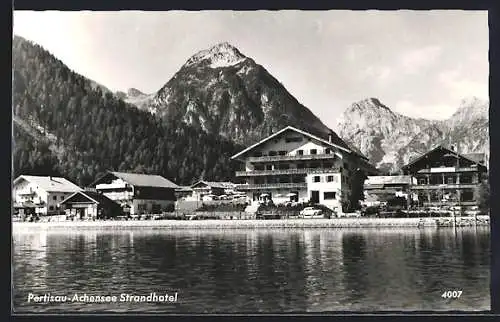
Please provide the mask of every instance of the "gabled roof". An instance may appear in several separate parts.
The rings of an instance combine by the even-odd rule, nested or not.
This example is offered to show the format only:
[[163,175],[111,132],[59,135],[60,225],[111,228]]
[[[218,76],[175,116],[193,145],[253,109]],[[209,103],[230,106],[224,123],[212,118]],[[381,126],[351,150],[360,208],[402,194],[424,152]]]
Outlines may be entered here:
[[15,179],[13,183],[16,184],[24,180],[34,184],[44,191],[51,192],[74,192],[83,190],[80,187],[66,179],[61,177],[41,176],[21,175]]
[[366,157],[350,149],[346,143],[342,141],[344,146],[339,145],[307,132],[296,128],[291,126],[287,126],[279,131],[267,137],[256,143],[236,154],[231,157],[231,159],[235,159],[253,149],[272,139],[277,136],[281,135],[283,133],[288,130],[294,131],[310,138],[316,140],[333,147],[340,149],[349,153],[355,153],[366,159]]
[[213,188],[230,189],[235,187],[235,184],[231,182],[217,182],[207,181],[201,180],[192,185],[191,188],[193,188],[202,183],[208,186]]
[[485,153],[467,153],[463,154],[464,157],[474,161],[478,163],[484,162],[485,160]]
[[116,202],[110,199],[104,195],[98,192],[85,190],[86,191],[79,191],[72,194],[62,201],[61,200],[60,204],[65,204],[69,202],[72,198],[77,195],[81,195],[85,197],[90,200],[90,201],[104,206],[115,207],[119,206]]
[[[407,164],[402,167],[402,169],[405,169],[409,167],[417,162],[421,160],[430,154],[440,149],[445,151],[447,153],[455,155],[455,156],[463,158],[468,160],[479,165],[480,166],[485,168],[485,165],[480,163],[477,159],[474,159],[470,157],[470,153],[468,157],[467,154],[460,154],[450,149],[446,148],[441,145],[438,145],[429,151],[412,160]],[[476,158],[476,155],[472,157]]]
[[100,180],[110,174],[118,178],[119,178],[133,186],[147,187],[166,188],[171,188],[175,189],[179,187],[179,186],[167,179],[159,175],[155,175],[132,173],[119,172],[111,171],[107,171],[109,172],[94,182],[93,185],[97,184]]

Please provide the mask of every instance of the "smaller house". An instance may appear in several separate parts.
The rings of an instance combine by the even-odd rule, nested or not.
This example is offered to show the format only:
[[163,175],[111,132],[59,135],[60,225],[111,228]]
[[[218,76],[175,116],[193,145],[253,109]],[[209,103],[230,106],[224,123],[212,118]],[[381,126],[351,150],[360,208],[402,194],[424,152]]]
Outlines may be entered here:
[[179,200],[187,199],[191,199],[191,198],[193,194],[193,188],[192,190],[190,186],[179,186],[179,188],[176,188],[175,191],[176,199]]
[[365,205],[370,205],[385,202],[396,197],[405,197],[409,202],[411,198],[410,187],[413,184],[412,177],[407,175],[397,176],[368,176],[364,184]]
[[103,194],[110,199],[120,204],[123,210],[133,215],[137,215],[151,213],[157,213],[174,210],[176,198],[175,191],[179,186],[167,179],[159,175],[144,174],[109,171],[97,179],[91,186]]
[[55,215],[60,213],[59,203],[75,192],[83,190],[79,186],[66,179],[61,177],[21,175],[14,180],[12,188],[14,208],[20,215],[38,214],[39,215]]
[[203,181],[199,181],[194,184],[190,187],[193,191],[193,196],[195,200],[203,200],[207,198],[210,198],[214,196],[219,196],[223,195],[232,194],[235,192],[235,184],[230,182],[219,182]]
[[67,215],[74,216],[74,218],[83,220],[102,219],[115,217],[121,214],[122,210],[119,204],[108,198],[101,193],[94,190],[77,191],[63,200],[60,204],[61,209],[64,209]]

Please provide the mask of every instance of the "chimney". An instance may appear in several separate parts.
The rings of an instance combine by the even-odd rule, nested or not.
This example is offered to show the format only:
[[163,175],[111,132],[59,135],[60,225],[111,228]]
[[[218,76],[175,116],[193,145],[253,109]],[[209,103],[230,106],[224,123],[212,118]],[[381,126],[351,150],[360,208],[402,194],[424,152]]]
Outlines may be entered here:
[[333,134],[331,131],[328,135],[328,140],[331,144],[333,139]]

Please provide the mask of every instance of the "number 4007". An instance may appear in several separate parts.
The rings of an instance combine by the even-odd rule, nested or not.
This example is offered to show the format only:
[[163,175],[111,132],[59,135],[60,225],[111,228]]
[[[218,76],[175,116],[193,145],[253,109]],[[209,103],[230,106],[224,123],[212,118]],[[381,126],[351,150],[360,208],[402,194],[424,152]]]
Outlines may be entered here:
[[460,298],[460,297],[462,294],[462,290],[452,290],[454,291],[449,290],[451,291],[446,291],[442,293],[441,297],[447,299],[451,298],[453,299]]

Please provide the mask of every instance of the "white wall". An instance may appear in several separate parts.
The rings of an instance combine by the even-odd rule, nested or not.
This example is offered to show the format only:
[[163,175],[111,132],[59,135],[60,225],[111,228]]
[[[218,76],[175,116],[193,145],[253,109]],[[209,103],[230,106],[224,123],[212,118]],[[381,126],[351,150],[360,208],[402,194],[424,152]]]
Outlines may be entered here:
[[100,189],[108,189],[125,188],[127,185],[127,183],[121,179],[120,178],[116,178],[109,184],[97,184],[95,188],[99,190]]
[[[341,181],[341,174],[337,172],[330,172],[332,173],[313,174],[309,174],[306,179],[307,183],[307,191],[309,198],[311,195],[311,191],[319,191],[319,203],[324,205],[332,209],[338,206],[340,211],[340,202],[343,191],[343,185]],[[324,192],[335,192],[335,199],[324,199]],[[327,182],[327,176],[333,176],[333,182]],[[320,176],[320,182],[314,182],[314,177]]]
[[[257,151],[261,151],[263,154],[268,155],[269,151],[286,151],[288,155],[297,155],[297,150],[303,150],[303,155],[309,155],[312,148],[317,150],[316,154],[326,154],[325,150],[328,148],[331,152],[329,153],[336,153],[341,159],[344,152],[339,149],[318,141],[312,140],[302,135],[297,133],[292,134],[284,134],[278,138],[274,138],[263,144],[254,149]],[[297,137],[301,136],[304,139],[300,142],[286,142],[286,137],[290,136]],[[250,162],[246,162],[246,171],[250,171],[254,169]]]

